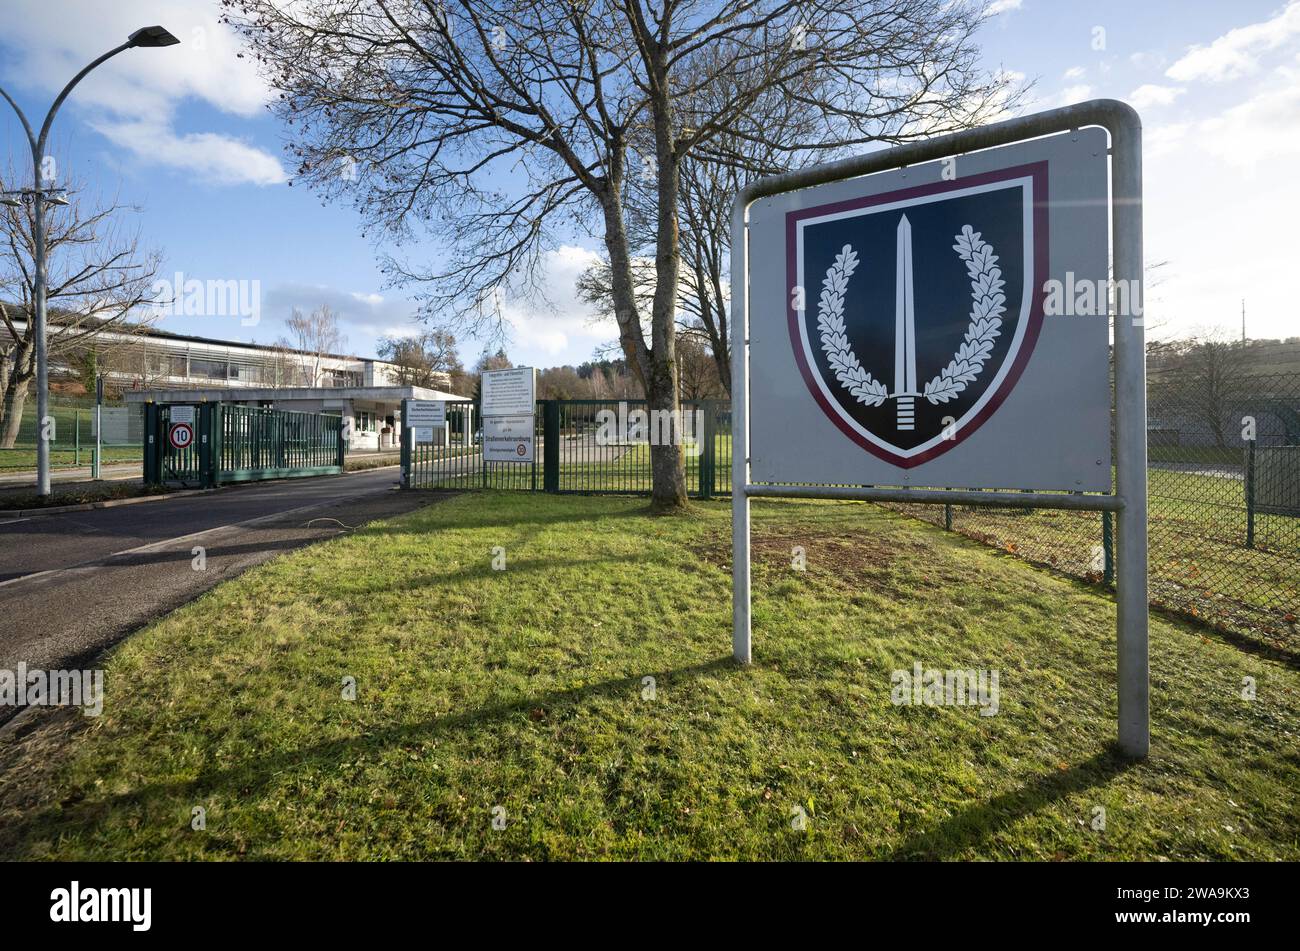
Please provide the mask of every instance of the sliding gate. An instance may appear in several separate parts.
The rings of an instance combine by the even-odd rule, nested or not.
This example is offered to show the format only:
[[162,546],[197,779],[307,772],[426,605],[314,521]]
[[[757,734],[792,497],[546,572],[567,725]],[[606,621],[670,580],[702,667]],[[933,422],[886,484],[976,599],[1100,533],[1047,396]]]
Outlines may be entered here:
[[317,414],[217,403],[159,405],[149,403],[145,412],[144,475],[145,484],[203,488],[229,483],[342,473],[346,443],[342,416]]

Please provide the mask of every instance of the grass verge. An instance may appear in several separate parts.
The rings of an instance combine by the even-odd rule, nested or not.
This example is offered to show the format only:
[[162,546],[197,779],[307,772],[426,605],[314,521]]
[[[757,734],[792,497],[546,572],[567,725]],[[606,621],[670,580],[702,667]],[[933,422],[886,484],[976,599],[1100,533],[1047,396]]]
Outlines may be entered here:
[[[642,500],[483,492],[463,495],[261,566],[131,637],[108,663],[105,714],[93,721],[63,710],[0,748],[0,851],[15,857],[77,859],[597,858],[1298,859],[1300,672],[1175,622],[1152,619],[1153,752],[1149,762],[1128,765],[1111,751],[1115,714],[1113,604],[1091,589],[871,505],[782,502],[755,504],[755,665],[742,669],[729,658],[728,507],[698,503],[686,518],[650,518]],[[890,703],[891,671],[925,667],[1000,671],[999,714],[983,718],[974,707],[900,707]],[[794,545],[806,549],[807,571],[791,570]],[[206,809],[206,831],[191,830],[193,808]],[[344,677],[356,678],[356,700],[342,698]],[[1244,677],[1254,678],[1256,699],[1242,699]],[[505,571],[492,570],[495,547],[504,550]]]

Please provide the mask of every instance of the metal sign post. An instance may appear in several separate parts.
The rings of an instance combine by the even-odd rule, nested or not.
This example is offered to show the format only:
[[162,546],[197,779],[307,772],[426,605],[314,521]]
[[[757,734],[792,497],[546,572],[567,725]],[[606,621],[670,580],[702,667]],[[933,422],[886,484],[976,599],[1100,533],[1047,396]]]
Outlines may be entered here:
[[502,370],[486,371],[482,374],[482,418],[483,436],[482,455],[485,479],[488,462],[535,463],[535,437],[536,369],[529,367],[516,367]]
[[92,478],[97,480],[101,478],[102,440],[102,408],[104,388],[104,381],[102,376],[97,376],[96,383],[95,429],[96,441],[92,468]]
[[[810,498],[1103,511],[1117,515],[1118,746],[1130,757],[1149,753],[1146,401],[1144,335],[1141,316],[1142,242],[1141,125],[1135,110],[1116,100],[1096,100],[760,180],[738,195],[733,210],[732,271],[733,447],[733,653],[740,663],[751,662],[750,497]],[[1106,392],[1106,335],[1093,325],[1053,323],[1041,339],[1045,269],[1065,270],[1074,259],[1105,286],[1126,289],[1123,311],[1113,314],[1114,392]],[[921,301],[938,283],[966,281],[970,279],[970,327],[952,362],[927,383],[918,374]],[[848,298],[888,283],[871,301],[872,339],[862,359],[891,349],[893,375],[878,359],[870,368],[858,360],[847,321],[866,319]],[[779,301],[774,246],[780,244],[797,273],[786,341],[773,331]],[[969,405],[966,415],[949,423],[958,437],[924,432],[958,397]],[[1098,197],[1081,192],[1070,163],[1083,148],[1089,180],[1103,175]],[[942,220],[941,202],[959,200],[988,213]],[[913,165],[940,161],[977,170],[958,179]],[[1106,260],[1104,164],[1109,153],[1110,262]],[[1115,418],[1115,484],[1110,492],[1109,419],[1112,399]],[[1048,217],[1078,215],[1089,223],[1083,236]],[[750,206],[763,202],[763,244],[756,244]],[[944,276],[921,260],[955,252],[962,260],[944,265]],[[751,326],[750,294],[765,316],[759,339]],[[1018,202],[996,210],[997,191],[1019,188]],[[1049,399],[1056,385],[1073,387],[1083,400]],[[761,363],[756,397],[750,385],[751,348]],[[811,189],[841,183],[821,205]],[[755,418],[768,443],[750,443]],[[784,414],[804,413],[816,398],[803,426]],[[789,440],[773,452],[773,427]],[[1107,317],[1109,294],[1102,294],[1097,315]],[[1042,415],[1050,410],[1059,425],[1045,428]],[[774,201],[784,213],[778,235]],[[808,311],[818,320],[809,339]],[[1072,344],[1088,342],[1075,359]],[[1048,254],[1049,231],[1059,245]]]

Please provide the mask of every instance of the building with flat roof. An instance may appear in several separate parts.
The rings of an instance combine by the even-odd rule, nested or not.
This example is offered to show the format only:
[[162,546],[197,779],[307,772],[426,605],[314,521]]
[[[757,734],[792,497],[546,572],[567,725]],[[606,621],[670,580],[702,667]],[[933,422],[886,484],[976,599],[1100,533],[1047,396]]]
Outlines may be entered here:
[[124,394],[128,403],[189,404],[213,402],[305,412],[342,415],[350,451],[370,451],[399,448],[401,427],[400,408],[403,399],[464,401],[465,397],[425,387],[389,386],[163,388],[130,390]]
[[[91,338],[100,354],[100,372],[113,388],[125,392],[159,388],[174,389],[182,388],[351,387],[378,387],[398,385],[398,366],[383,360],[338,354],[319,354],[291,348],[181,334],[157,329],[134,327],[128,330],[105,330]],[[76,375],[66,356],[56,352],[51,359],[51,377]],[[444,389],[451,385],[448,373],[434,374],[435,383]],[[61,330],[52,320],[49,332],[52,341]],[[20,334],[26,330],[24,321],[14,321]],[[8,332],[0,325],[0,335]]]

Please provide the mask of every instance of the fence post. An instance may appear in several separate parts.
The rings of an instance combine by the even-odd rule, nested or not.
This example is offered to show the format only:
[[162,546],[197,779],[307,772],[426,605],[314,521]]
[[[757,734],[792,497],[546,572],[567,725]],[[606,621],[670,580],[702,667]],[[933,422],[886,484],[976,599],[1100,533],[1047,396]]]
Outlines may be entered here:
[[408,424],[408,399],[402,399],[401,404],[400,467],[400,488],[409,490],[412,486],[411,481],[412,432]]
[[341,414],[337,417],[336,432],[336,464],[340,469],[340,471],[344,471],[345,467],[346,453],[347,447],[344,433],[343,418]]
[[559,493],[560,402],[552,399],[543,401],[543,446],[544,450],[543,479],[543,492]]
[[209,453],[212,467],[210,487],[217,488],[220,484],[224,447],[224,425],[225,409],[223,404],[219,402],[212,405],[212,418],[209,442],[210,446]]
[[1103,584],[1108,585],[1114,584],[1114,550],[1112,512],[1104,511],[1102,515],[1103,578]]
[[144,447],[143,472],[145,485],[159,485],[159,475],[158,454],[160,447],[157,440],[158,420],[158,406],[152,400],[145,404],[144,427]]
[[75,409],[74,414],[74,466],[80,467],[80,409]]
[[197,408],[197,418],[194,437],[197,443],[194,448],[198,455],[199,485],[201,489],[211,488],[211,476],[210,439],[212,413],[210,404],[203,402]]
[[1255,545],[1255,457],[1256,439],[1250,439],[1247,446],[1247,460],[1244,486],[1247,518],[1246,545],[1247,549],[1254,549]]
[[944,506],[944,526],[946,531],[952,531],[953,525],[953,516],[952,505],[946,503]]
[[702,433],[696,433],[696,437],[703,440],[699,471],[699,497],[707,501],[713,497],[715,488],[715,414],[717,405],[715,401],[706,400],[701,402],[703,417]]

